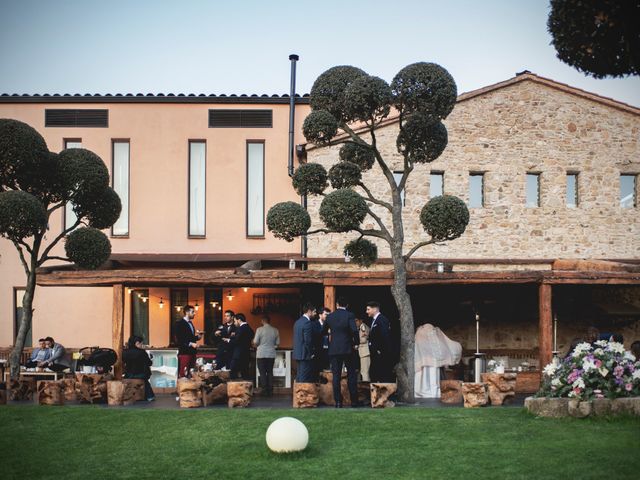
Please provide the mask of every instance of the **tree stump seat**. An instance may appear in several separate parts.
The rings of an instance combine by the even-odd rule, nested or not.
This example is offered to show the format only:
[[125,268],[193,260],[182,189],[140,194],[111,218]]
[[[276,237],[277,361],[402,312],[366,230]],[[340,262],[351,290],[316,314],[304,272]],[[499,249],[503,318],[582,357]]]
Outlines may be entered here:
[[78,399],[81,403],[89,403],[94,404],[107,402],[107,382],[113,379],[112,374],[94,374],[76,373],[76,391]]
[[202,392],[203,406],[225,403],[228,399],[227,392],[227,384],[226,380],[222,380],[215,372],[200,372],[200,374],[194,374],[194,378],[200,379],[202,383],[201,386]]
[[517,373],[492,373],[481,373],[482,381],[488,385],[488,393],[491,405],[501,405],[506,402],[511,401],[515,396],[515,392]]
[[121,381],[125,383],[129,386],[127,388],[131,389],[134,393],[134,401],[142,401],[146,400],[145,391],[145,379],[124,379]]
[[61,381],[63,393],[65,399],[65,403],[72,402],[77,402],[78,398],[76,387],[76,382],[75,378],[68,378],[64,377]]
[[464,400],[464,408],[473,408],[483,406],[488,403],[488,396],[486,384],[482,383],[462,383],[462,392]]
[[250,404],[253,392],[253,383],[246,381],[231,381],[227,382],[228,408],[244,408],[249,406]]
[[136,402],[137,389],[136,384],[123,380],[112,380],[107,382],[107,402],[109,406],[132,405]]
[[33,400],[33,396],[36,389],[36,382],[35,378],[31,377],[21,377],[17,379],[11,379],[9,383],[10,393],[10,400],[16,401]]
[[[335,406],[335,403],[333,395],[333,374],[329,371],[322,371],[320,374],[320,381],[318,387],[319,404],[322,404],[330,406]],[[343,372],[341,376],[341,393],[343,406],[348,406],[352,404],[347,382],[347,375]]]
[[179,404],[181,408],[197,408],[203,406],[201,384],[202,386],[202,381],[186,378],[178,378],[177,387],[179,399]]
[[462,381],[458,380],[441,380],[440,385],[441,396],[440,397],[440,402],[447,404],[458,404],[463,402],[462,385]]
[[319,389],[317,383],[302,383],[294,382],[293,395],[293,408],[314,408],[318,406],[319,400],[318,391]]
[[37,382],[37,400],[39,405],[64,405],[65,396],[64,395],[64,384],[60,381],[54,381],[46,380]]
[[371,404],[372,408],[389,408],[395,406],[395,403],[388,398],[395,393],[397,389],[397,383],[379,383],[373,382],[370,383],[371,395]]

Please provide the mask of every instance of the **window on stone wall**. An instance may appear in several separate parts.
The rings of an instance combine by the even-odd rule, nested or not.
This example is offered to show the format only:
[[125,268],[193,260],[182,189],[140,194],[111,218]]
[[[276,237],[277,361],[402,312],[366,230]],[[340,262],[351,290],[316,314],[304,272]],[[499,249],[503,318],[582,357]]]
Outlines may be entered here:
[[566,206],[570,208],[574,208],[578,206],[579,199],[578,196],[578,173],[574,172],[568,172],[566,176]]
[[637,205],[636,194],[636,179],[637,175],[633,174],[620,174],[620,206],[623,208],[632,208]]
[[442,196],[444,193],[444,172],[432,171],[430,174],[430,199],[438,196]]
[[469,176],[469,208],[479,208],[484,207],[485,203],[484,196],[484,173],[480,172],[472,172]]
[[526,207],[540,207],[540,173],[527,173],[526,178]]
[[[396,184],[397,185],[399,185],[404,173],[403,171],[394,171],[393,173]],[[405,194],[404,190],[400,192],[400,194],[402,206],[405,206]]]

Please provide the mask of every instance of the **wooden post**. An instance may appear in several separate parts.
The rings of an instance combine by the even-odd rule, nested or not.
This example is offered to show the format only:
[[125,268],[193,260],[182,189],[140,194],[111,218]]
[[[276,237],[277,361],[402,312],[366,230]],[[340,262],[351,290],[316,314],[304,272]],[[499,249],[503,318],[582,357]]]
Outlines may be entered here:
[[334,286],[324,285],[324,306],[334,311],[336,307],[336,294],[335,296],[336,287]]
[[113,284],[113,300],[112,323],[112,348],[116,351],[118,358],[116,363],[114,366],[114,378],[117,380],[122,377],[122,356],[124,340],[124,288],[123,284]]
[[539,338],[540,360],[540,369],[545,368],[543,367],[552,361],[552,338],[553,334],[552,309],[552,285],[543,282],[539,287]]

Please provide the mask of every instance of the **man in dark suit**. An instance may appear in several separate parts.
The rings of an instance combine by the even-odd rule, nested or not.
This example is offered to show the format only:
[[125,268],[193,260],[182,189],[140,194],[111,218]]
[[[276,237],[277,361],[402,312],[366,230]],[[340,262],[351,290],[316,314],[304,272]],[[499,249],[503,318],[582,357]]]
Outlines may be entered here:
[[297,370],[296,381],[299,383],[311,383],[316,381],[315,377],[314,358],[314,340],[316,333],[313,320],[316,313],[315,307],[310,302],[303,305],[303,315],[295,322],[293,332],[293,359],[297,361]]
[[367,315],[372,319],[369,335],[370,365],[370,376],[371,382],[392,383],[394,381],[390,335],[390,325],[389,321],[384,315],[380,313],[380,304],[374,300],[367,303],[366,310]]
[[193,306],[188,305],[183,308],[184,316],[181,320],[177,321],[175,325],[175,332],[178,349],[178,377],[189,377],[191,369],[195,366],[197,343],[201,336],[196,334],[196,330],[192,322],[195,315],[195,310]]
[[230,371],[230,379],[238,379],[240,374],[245,381],[250,377],[249,365],[250,363],[250,353],[251,343],[254,336],[254,332],[246,321],[245,316],[241,313],[237,313],[234,318],[236,330],[234,334],[229,338],[225,339],[232,350],[231,354]]
[[314,322],[314,355],[315,381],[319,380],[320,372],[330,367],[328,352],[329,344],[329,336],[325,329],[326,318],[332,311],[327,307],[323,307],[318,313],[317,318]]
[[327,316],[325,326],[330,332],[330,340],[328,352],[331,367],[333,392],[336,408],[342,408],[341,381],[342,368],[345,364],[347,371],[347,382],[353,407],[359,406],[357,391],[357,364],[356,357],[359,338],[354,314],[346,310],[348,303],[344,297],[339,297],[336,310]]
[[229,309],[224,312],[224,321],[215,331],[214,335],[218,341],[216,357],[216,365],[217,369],[230,368],[231,356],[232,352],[229,345],[225,339],[229,339],[235,331],[234,319],[235,313]]

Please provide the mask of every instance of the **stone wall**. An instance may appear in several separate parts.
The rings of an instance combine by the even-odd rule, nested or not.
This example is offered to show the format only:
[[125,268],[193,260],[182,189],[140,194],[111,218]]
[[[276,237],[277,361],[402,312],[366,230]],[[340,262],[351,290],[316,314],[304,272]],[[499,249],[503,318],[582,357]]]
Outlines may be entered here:
[[[485,172],[485,208],[472,208],[470,224],[462,237],[446,244],[421,248],[415,257],[449,258],[640,258],[640,216],[638,208],[622,209],[619,205],[619,174],[624,173],[640,173],[640,116],[531,81],[525,80],[460,102],[446,121],[449,137],[448,147],[439,159],[427,165],[417,165],[407,184],[405,214],[406,249],[427,237],[418,220],[420,210],[428,199],[430,171],[444,171],[444,192],[468,200],[468,178],[470,172]],[[313,235],[308,242],[308,257],[341,257],[345,243],[357,235],[347,234]],[[377,140],[382,154],[394,170],[401,170],[402,160],[396,151],[397,123],[378,129]],[[540,208],[525,207],[525,182],[527,172],[541,172]],[[309,150],[308,161],[322,163],[327,169],[338,160],[339,145]],[[377,197],[390,198],[388,185],[377,166],[363,177]],[[566,174],[579,171],[578,208],[568,208],[565,204]],[[322,198],[310,197],[309,208],[315,227],[320,226],[317,212]],[[388,247],[378,241],[379,257],[389,257]],[[366,218],[364,228],[376,227],[372,218]]]

